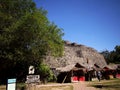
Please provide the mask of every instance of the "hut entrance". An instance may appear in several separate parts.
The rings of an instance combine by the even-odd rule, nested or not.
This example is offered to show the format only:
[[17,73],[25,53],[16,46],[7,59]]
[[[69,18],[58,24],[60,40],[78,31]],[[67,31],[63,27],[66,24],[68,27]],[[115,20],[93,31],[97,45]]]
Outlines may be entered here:
[[87,69],[78,63],[77,63],[73,65],[69,65],[65,67],[61,68],[59,68],[60,72],[60,73],[57,77],[57,82],[61,83],[66,82],[72,82],[85,81],[85,70]]
[[73,82],[84,81],[85,81],[84,71],[82,70],[83,69],[79,70],[79,67],[78,70],[73,70],[72,73],[71,81]]
[[61,72],[57,77],[57,82],[60,83],[67,83],[71,82],[71,77],[70,79],[71,75],[70,72]]

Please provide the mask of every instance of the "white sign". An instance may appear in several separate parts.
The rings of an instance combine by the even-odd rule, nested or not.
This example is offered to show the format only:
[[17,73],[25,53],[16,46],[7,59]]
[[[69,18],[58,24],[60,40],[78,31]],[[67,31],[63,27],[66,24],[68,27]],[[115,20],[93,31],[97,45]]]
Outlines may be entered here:
[[35,68],[34,70],[34,66],[30,66],[29,69],[29,74],[34,74]]
[[16,90],[16,79],[8,79],[7,90]]
[[40,81],[40,76],[38,75],[28,75],[26,79],[26,83],[39,83]]

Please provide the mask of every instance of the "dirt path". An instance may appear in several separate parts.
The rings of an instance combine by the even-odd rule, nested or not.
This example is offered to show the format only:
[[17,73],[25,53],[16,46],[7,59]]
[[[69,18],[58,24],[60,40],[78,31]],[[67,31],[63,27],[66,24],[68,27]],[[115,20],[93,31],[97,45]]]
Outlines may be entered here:
[[100,89],[95,89],[97,88],[86,86],[89,84],[85,82],[76,82],[78,83],[73,83],[73,86],[74,90],[98,90]]

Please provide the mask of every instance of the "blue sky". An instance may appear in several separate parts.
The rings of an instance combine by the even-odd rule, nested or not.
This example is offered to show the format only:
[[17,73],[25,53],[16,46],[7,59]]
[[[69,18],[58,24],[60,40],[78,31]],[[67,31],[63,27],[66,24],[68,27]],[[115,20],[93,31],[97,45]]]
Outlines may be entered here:
[[89,47],[91,47],[99,51],[107,50],[112,51],[116,45],[120,45],[120,4],[120,0],[34,0],[36,3],[37,7],[42,7],[49,12],[47,16],[50,21],[55,23],[58,27],[63,28],[63,32],[66,34],[63,37],[64,40],[67,40],[71,42],[76,42],[76,43],[85,45]]

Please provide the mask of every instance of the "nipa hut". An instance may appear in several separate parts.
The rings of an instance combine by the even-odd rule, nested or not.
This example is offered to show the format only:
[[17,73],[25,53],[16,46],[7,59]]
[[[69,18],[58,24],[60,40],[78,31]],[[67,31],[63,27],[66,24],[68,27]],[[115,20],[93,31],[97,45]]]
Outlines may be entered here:
[[116,71],[117,69],[117,73],[116,77],[119,78],[120,78],[120,64],[116,64],[117,68]]
[[116,77],[117,73],[116,69],[117,69],[116,65],[111,65],[113,64],[109,65],[108,65],[103,68],[103,75],[105,79],[117,78]]
[[88,65],[84,65],[77,63],[75,64],[69,65],[65,67],[59,68],[56,69],[60,71],[60,73],[57,78],[57,81],[60,83],[68,82],[72,82],[85,81],[86,79],[87,77],[88,79],[88,75],[86,78],[87,73],[86,75],[87,72],[93,70],[89,68]]

